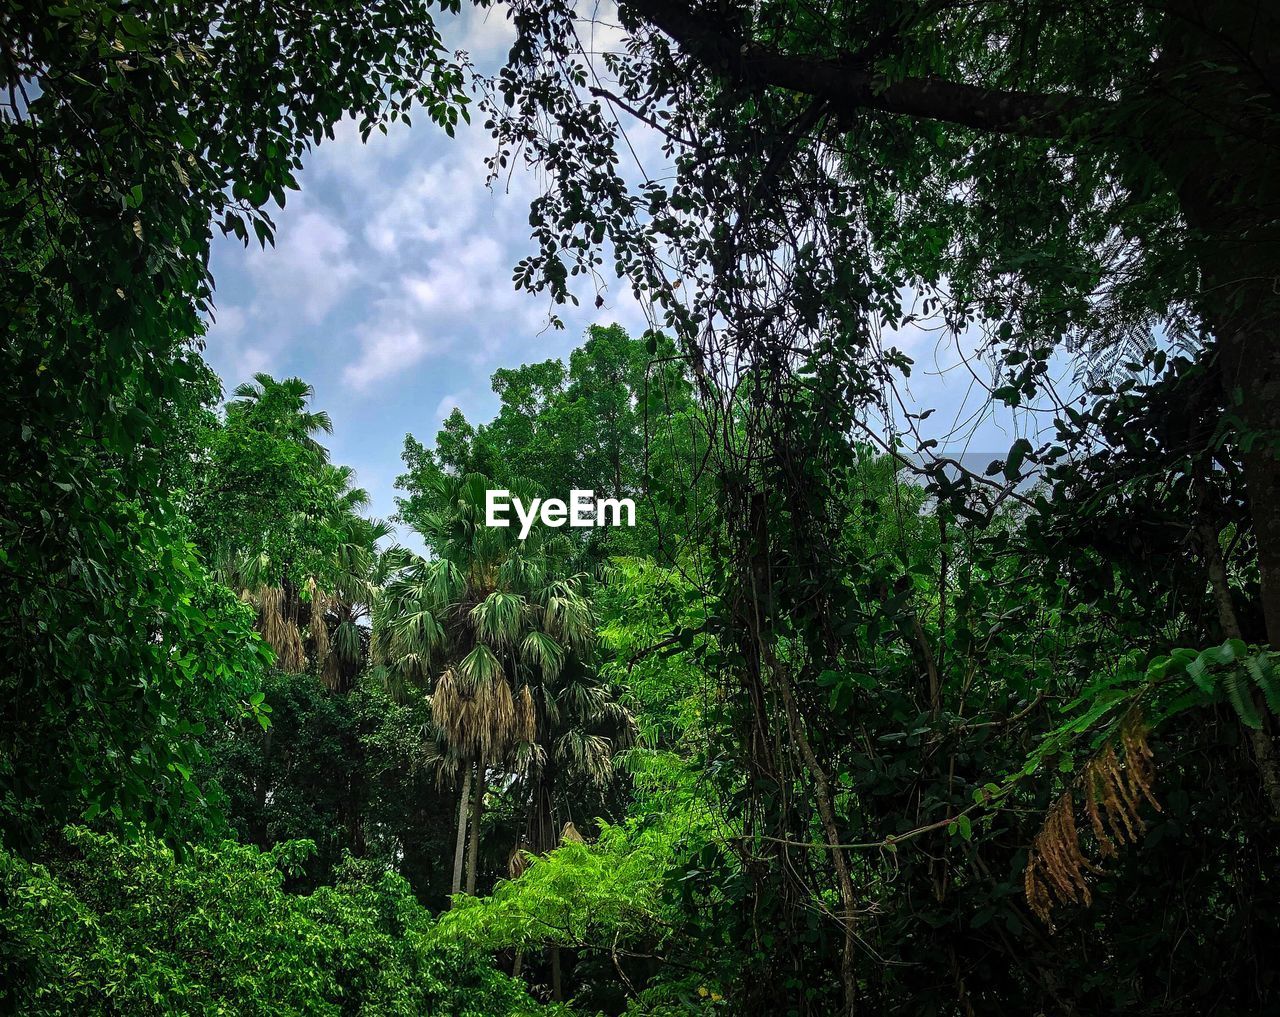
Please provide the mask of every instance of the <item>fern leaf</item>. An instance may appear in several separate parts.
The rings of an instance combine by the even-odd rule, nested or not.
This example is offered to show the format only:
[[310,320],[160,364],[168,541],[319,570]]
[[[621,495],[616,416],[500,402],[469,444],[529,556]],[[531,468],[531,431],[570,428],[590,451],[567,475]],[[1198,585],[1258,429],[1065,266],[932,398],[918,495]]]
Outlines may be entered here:
[[1246,657],[1244,662],[1254,682],[1263,694],[1267,706],[1275,715],[1280,715],[1280,690],[1277,689],[1271,664],[1267,658],[1268,654],[1259,654],[1256,656]]
[[1262,728],[1262,720],[1253,701],[1249,688],[1245,682],[1241,671],[1234,669],[1225,674],[1224,684],[1228,698],[1243,724],[1255,730]]

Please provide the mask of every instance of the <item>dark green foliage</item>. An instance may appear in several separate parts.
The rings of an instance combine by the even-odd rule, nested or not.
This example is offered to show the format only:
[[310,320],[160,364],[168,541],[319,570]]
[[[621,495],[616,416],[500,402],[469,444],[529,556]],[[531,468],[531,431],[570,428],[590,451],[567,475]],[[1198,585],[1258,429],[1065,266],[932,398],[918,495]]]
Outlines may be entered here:
[[379,679],[367,678],[348,693],[326,689],[313,675],[271,672],[262,686],[271,710],[271,725],[265,732],[257,724],[243,723],[208,740],[211,760],[207,773],[226,793],[228,822],[241,840],[266,850],[281,842],[301,838],[313,842],[317,850],[293,871],[291,887],[308,889],[333,880],[346,853],[396,869],[409,883],[420,900],[441,907],[448,893],[452,831],[447,821],[454,805],[453,796],[439,786],[431,764],[435,746],[423,737],[430,716],[420,698],[397,704],[386,694]]
[[128,844],[72,827],[46,865],[32,865],[6,853],[0,855],[0,1004],[24,1014],[357,1014],[492,1017],[539,1012],[521,988],[450,937],[440,935],[402,878],[376,866],[346,864],[333,884],[304,897],[284,891],[286,876],[304,863],[314,846],[304,841],[287,842],[266,853],[230,842],[198,848],[181,860],[152,839]]
[[277,584],[285,575],[296,584],[323,568],[322,559],[333,550],[332,541],[327,547],[321,521],[339,496],[339,478],[324,468],[328,458],[317,437],[331,428],[326,414],[308,410],[312,389],[297,378],[279,381],[260,374],[254,384],[240,385],[226,408],[225,422],[212,421],[203,436],[199,476],[189,494],[189,512],[204,560],[225,571],[234,568],[238,559],[260,557],[270,561],[279,574],[269,578]]
[[6,612],[0,687],[8,711],[0,744],[0,828],[7,843],[28,843],[79,814],[100,812],[179,836],[187,825],[180,815],[200,797],[183,775],[192,768],[190,726],[224,719],[255,680],[261,653],[245,636],[243,615],[201,573],[168,483],[186,483],[192,472],[174,468],[174,450],[192,439],[192,420],[210,395],[210,377],[198,358],[199,312],[212,309],[207,260],[213,226],[266,244],[273,233],[267,203],[283,206],[304,152],[351,109],[369,129],[421,102],[435,120],[450,129],[463,107],[460,72],[442,55],[429,4],[324,5],[306,10],[230,2],[146,4],[109,1],[51,5],[7,3],[0,10],[0,73],[8,103],[0,122],[0,277],[0,369],[7,380],[0,408],[3,502],[0,536],[0,597]]
[[[692,657],[708,684],[698,758],[723,826],[676,882],[705,943],[728,926],[745,968],[731,1001],[743,1013],[1245,1013],[1276,1008],[1275,979],[1254,966],[1280,911],[1271,877],[1280,787],[1265,645],[1280,640],[1280,306],[1275,289],[1280,211],[1271,165],[1280,142],[1273,73],[1280,23],[1270,6],[1242,0],[1189,4],[906,4],[623,0],[618,14],[629,41],[596,61],[571,3],[513,3],[518,40],[485,100],[502,167],[519,158],[546,175],[529,213],[534,252],[516,267],[516,285],[565,301],[605,256],[674,333],[713,425],[709,458],[721,534],[705,541],[697,575],[707,621],[659,646]],[[1179,799],[1178,812],[1144,818],[1125,854],[1089,875],[1098,893],[1051,936],[1020,899],[1029,842],[1086,762],[1053,739],[1069,729],[1093,748],[1158,675],[1151,718],[1157,775]],[[1007,454],[978,476],[941,457],[941,443],[966,444],[965,427],[930,429],[908,389],[914,363],[900,348],[920,328],[956,343],[989,405],[1023,408]],[[624,177],[635,119],[663,134],[670,168],[631,187]],[[1053,764],[997,794],[1048,736]],[[1174,958],[1193,940],[1215,987]],[[1197,913],[1178,912],[1178,883],[1194,888]],[[895,478],[901,464],[922,481],[927,499]],[[1030,492],[1020,478],[1037,467],[1049,483]]]

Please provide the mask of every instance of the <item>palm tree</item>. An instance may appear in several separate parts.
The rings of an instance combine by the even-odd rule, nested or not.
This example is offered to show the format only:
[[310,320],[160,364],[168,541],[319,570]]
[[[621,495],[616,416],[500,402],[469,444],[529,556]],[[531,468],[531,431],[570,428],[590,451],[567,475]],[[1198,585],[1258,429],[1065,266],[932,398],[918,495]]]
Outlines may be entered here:
[[[526,865],[525,851],[543,855],[567,840],[583,840],[571,821],[561,814],[558,791],[566,779],[583,780],[602,789],[613,779],[615,753],[635,745],[638,730],[631,712],[616,698],[616,690],[601,678],[588,653],[567,654],[559,666],[545,670],[533,697],[537,708],[535,741],[508,792],[525,803],[525,827],[508,857],[508,872],[514,879]],[[553,999],[561,1000],[560,947],[550,946]],[[518,978],[523,958],[523,951],[517,951],[512,971]],[[563,596],[563,591],[552,590],[551,597]]]
[[[276,379],[260,372],[253,381],[238,385],[226,407],[226,421],[222,434],[239,436],[218,449],[228,457],[226,467],[235,480],[204,494],[205,499],[234,498],[251,502],[254,494],[235,485],[259,480],[254,470],[259,460],[277,467],[290,494],[281,502],[289,508],[253,527],[232,527],[207,549],[219,578],[257,608],[259,631],[276,652],[278,666],[290,671],[303,671],[309,662],[305,647],[309,616],[323,620],[331,583],[349,572],[349,567],[335,557],[365,536],[354,531],[359,512],[367,506],[368,494],[353,486],[354,474],[349,468],[333,466],[315,436],[333,430],[329,414],[309,408],[315,390],[299,378]],[[310,624],[312,638],[325,650],[328,636],[323,625]]]
[[[551,741],[564,702],[582,698],[563,680],[591,650],[595,618],[581,588],[583,577],[560,575],[556,567],[570,556],[568,542],[537,529],[522,543],[513,528],[484,527],[485,494],[490,482],[480,474],[457,477],[441,473],[428,485],[427,506],[413,521],[435,553],[431,559],[416,558],[387,583],[374,618],[374,656],[395,678],[429,688],[433,721],[441,737],[445,770],[462,776],[452,890],[461,890],[468,818],[471,830],[466,889],[474,893],[480,822],[490,766],[523,776],[541,771],[553,755],[576,752],[599,761],[607,747],[597,741]],[[507,484],[516,496],[528,496],[526,484]]]
[[393,527],[384,520],[366,518],[349,511],[337,520],[338,542],[331,555],[326,589],[315,585],[311,596],[310,631],[316,668],[326,686],[334,692],[348,692],[359,676],[368,658],[368,638],[374,606],[389,578],[404,569],[414,557],[410,550],[394,544],[381,551],[379,545],[394,533]]
[[529,850],[538,855],[558,846],[566,818],[559,812],[557,791],[561,782],[567,779],[583,781],[602,789],[613,779],[615,753],[633,746],[638,735],[632,713],[618,700],[615,688],[601,678],[590,657],[572,655],[558,674],[550,676],[537,693],[537,751],[531,754],[530,764],[518,773],[514,793],[522,795],[526,803],[525,842]]
[[327,412],[310,410],[308,404],[315,394],[314,387],[297,377],[291,377],[278,381],[267,373],[256,373],[253,381],[240,384],[233,392],[235,398],[227,403],[226,410],[229,418],[241,414],[251,417],[255,428],[279,435],[295,438],[323,456],[327,461],[327,452],[314,437],[317,433],[332,434],[332,422]]
[[302,672],[314,661],[329,687],[342,691],[351,686],[364,661],[359,622],[368,619],[381,578],[402,559],[393,553],[384,563],[376,545],[393,531],[387,523],[359,515],[369,502],[367,491],[351,486],[355,475],[350,468],[317,463],[314,503],[279,522],[277,537],[287,533],[292,539],[278,539],[273,545],[287,549],[287,558],[259,548],[229,550],[217,571],[222,581],[258,610],[258,630],[276,653],[277,665],[287,671]]

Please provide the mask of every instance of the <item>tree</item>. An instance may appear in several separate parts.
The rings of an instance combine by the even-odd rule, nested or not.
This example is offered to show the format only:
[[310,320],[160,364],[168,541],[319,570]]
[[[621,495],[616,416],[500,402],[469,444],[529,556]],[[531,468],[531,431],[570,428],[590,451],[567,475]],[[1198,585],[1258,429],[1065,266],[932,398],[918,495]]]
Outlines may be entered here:
[[332,432],[332,421],[326,412],[309,410],[308,403],[315,397],[314,387],[294,376],[279,382],[266,373],[257,373],[253,383],[243,383],[234,390],[235,398],[227,404],[226,411],[229,420],[243,419],[253,429],[295,441],[318,456],[327,459],[327,453],[315,437],[319,433],[328,434]]
[[300,671],[313,663],[326,682],[343,691],[351,687],[365,660],[358,623],[368,616],[379,580],[396,559],[396,550],[384,561],[378,545],[393,533],[389,524],[359,515],[369,505],[367,492],[355,486],[352,469],[333,465],[314,435],[332,430],[327,413],[309,409],[314,390],[299,378],[277,381],[261,373],[253,384],[240,385],[226,408],[226,421],[207,428],[201,480],[189,500],[198,542],[220,579],[258,610],[260,630],[285,670]]
[[[1085,446],[1105,419],[1117,461],[1126,449],[1162,492],[1162,510],[1200,520],[1198,572],[1160,568],[1160,586],[1135,593],[1135,606],[1162,604],[1158,632],[1205,634],[1187,618],[1205,605],[1256,589],[1267,642],[1280,640],[1280,520],[1276,515],[1277,359],[1276,182],[1264,167],[1279,140],[1273,69],[1280,26],[1275,13],[1249,1],[1149,7],[1121,2],[1068,9],[1050,5],[686,4],[639,0],[619,5],[630,42],[587,68],[571,4],[516,4],[517,43],[485,106],[499,146],[494,168],[519,157],[546,173],[547,188],[529,210],[536,252],[517,267],[516,283],[567,301],[572,277],[603,283],[597,268],[606,241],[632,287],[673,330],[723,425],[713,452],[725,519],[737,519],[718,631],[739,670],[752,804],[789,841],[815,821],[828,851],[821,863],[840,902],[842,1012],[858,1006],[857,858],[848,854],[837,779],[844,762],[826,730],[817,690],[872,638],[846,610],[849,600],[876,591],[838,566],[834,475],[850,469],[850,435],[864,436],[921,473],[944,507],[935,525],[976,538],[1010,502],[1024,506],[1031,536],[1057,531],[1051,518],[1088,540],[1049,602],[1064,610],[1078,577],[1106,578],[1133,592],[1175,535],[1145,526],[1130,538],[1140,553],[1114,557],[1114,533],[1095,525],[1131,490],[1113,473],[1086,513],[1062,499],[1065,491],[1096,491],[1102,476],[1066,460],[1064,448]],[[928,414],[898,387],[912,365],[890,336],[928,319],[954,334],[976,334],[993,373],[992,400],[1046,409],[1056,424],[1054,440],[1020,437],[991,478],[953,470],[918,424]],[[960,566],[945,535],[931,614],[910,603],[917,579],[888,571],[876,580],[928,704],[921,723],[936,727],[965,684],[948,689],[946,635],[958,609],[947,575]],[[620,169],[625,132],[638,122],[662,134],[674,173],[628,188]],[[1241,719],[1264,788],[1280,786],[1263,700],[1265,675]],[[1068,404],[1050,378],[1054,352],[1082,353],[1083,369],[1105,375]],[[1017,487],[1027,463],[1054,464],[1055,498],[1022,495]],[[799,779],[814,793],[817,815],[770,806]],[[1175,351],[1192,352],[1200,371],[1170,370]],[[802,766],[769,747],[794,743]],[[1223,551],[1236,556],[1235,570],[1213,564]],[[1182,416],[1161,416],[1176,391]],[[1134,639],[1150,653],[1151,629]]]
[[404,455],[407,471],[397,482],[407,495],[400,502],[410,510],[436,472],[480,472],[500,483],[522,477],[537,489],[564,498],[574,488],[635,499],[638,509],[637,526],[626,529],[597,528],[566,534],[581,543],[581,569],[591,572],[612,554],[674,555],[688,536],[709,526],[711,478],[703,471],[713,423],[694,397],[693,388],[671,339],[656,332],[632,339],[619,325],[589,327],[586,341],[571,353],[568,370],[559,359],[496,370],[491,380],[502,405],[493,421],[472,426],[456,409],[444,423],[431,450],[407,435]]
[[209,581],[188,545],[186,527],[164,482],[176,476],[172,449],[185,447],[197,409],[209,401],[209,375],[198,357],[202,313],[213,312],[208,256],[212,226],[266,244],[273,234],[267,204],[283,206],[304,152],[351,110],[369,131],[421,104],[448,131],[465,109],[461,73],[445,55],[427,3],[326,4],[303,11],[234,2],[136,4],[108,0],[57,6],[9,4],[0,13],[0,78],[6,100],[0,112],[0,275],[0,364],[7,379],[0,418],[3,497],[0,594],[6,613],[2,684],[8,713],[0,743],[0,827],[6,842],[30,847],[49,830],[87,813],[183,835],[203,796],[190,782],[193,727],[248,707],[262,659],[234,599]]
[[[731,335],[720,348],[701,351],[712,367],[734,342],[760,360],[795,347],[794,325],[811,334],[828,327],[846,343],[869,343],[856,318],[865,312],[901,323],[897,292],[909,284],[945,308],[947,324],[985,323],[1011,358],[1014,394],[1030,395],[1045,384],[1033,352],[1067,338],[1084,345],[1134,341],[1148,347],[1157,324],[1181,336],[1206,332],[1221,389],[1239,422],[1262,572],[1271,639],[1280,642],[1280,518],[1270,513],[1280,475],[1273,454],[1280,407],[1268,394],[1277,307],[1264,281],[1275,276],[1276,184],[1265,167],[1280,138],[1271,73],[1280,27],[1276,14],[1251,0],[1146,7],[1122,1],[1065,11],[1055,7],[916,5],[890,11],[871,5],[720,5],[638,0],[619,7],[637,48],[610,56],[620,89],[581,86],[538,59],[549,52],[577,59],[570,5],[518,5],[514,20],[522,38],[496,87],[512,105],[494,104],[492,122],[504,149],[540,102],[531,83],[546,85],[553,126],[524,149],[531,162],[563,168],[562,182],[536,203],[532,220],[541,253],[523,264],[518,281],[567,297],[565,260],[590,273],[591,238],[609,235],[636,287],[652,294],[687,331],[725,319]],[[609,158],[622,128],[606,109],[659,127],[678,163],[674,190],[649,182],[631,196]],[[654,236],[678,252],[679,272],[706,284],[696,302],[680,304],[652,256]],[[843,307],[823,298],[829,285]]]
[[125,842],[77,827],[67,830],[63,850],[49,868],[0,853],[0,924],[6,940],[0,1001],[17,1011],[30,1014],[208,1012],[341,1014],[354,1012],[447,1013],[480,1017],[537,1013],[539,1008],[518,983],[495,970],[477,953],[439,934],[430,916],[413,897],[403,879],[383,868],[348,863],[334,883],[309,894],[290,893],[284,885],[315,847],[306,841],[285,842],[266,852],[232,842],[200,846],[181,858],[151,839]]
[[322,603],[312,608],[319,611],[324,624],[313,626],[318,669],[326,686],[341,693],[350,689],[367,664],[369,630],[375,603],[387,581],[408,563],[410,552],[394,544],[383,550],[378,546],[395,532],[388,522],[350,514],[341,518],[341,532],[334,558],[330,593],[322,597]]
[[444,739],[447,768],[462,772],[453,890],[461,889],[467,821],[471,816],[471,866],[467,887],[473,893],[480,821],[489,766],[528,765],[538,746],[536,692],[540,682],[559,673],[568,655],[585,650],[591,638],[591,613],[573,577],[560,577],[546,543],[538,537],[519,543],[512,530],[484,526],[487,479],[477,473],[456,478],[437,472],[426,495],[432,500],[419,506],[408,519],[423,535],[436,556],[412,563],[386,585],[375,622],[375,658],[389,667],[399,680],[430,686],[432,719]]

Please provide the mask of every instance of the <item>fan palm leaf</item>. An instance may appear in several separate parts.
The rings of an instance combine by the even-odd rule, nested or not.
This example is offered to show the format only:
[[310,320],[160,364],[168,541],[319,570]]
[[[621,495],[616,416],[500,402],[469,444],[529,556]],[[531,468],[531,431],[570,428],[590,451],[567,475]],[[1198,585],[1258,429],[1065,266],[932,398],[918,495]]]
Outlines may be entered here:
[[504,672],[500,661],[487,645],[479,643],[457,665],[457,672],[466,679],[470,687],[478,691],[489,684],[506,684]]
[[470,618],[478,638],[497,646],[507,647],[514,646],[524,626],[527,603],[523,596],[495,590],[470,611]]
[[554,682],[560,675],[565,662],[566,653],[562,645],[545,632],[535,629],[527,632],[520,648],[521,658],[537,667],[545,681]]

